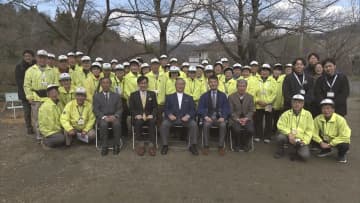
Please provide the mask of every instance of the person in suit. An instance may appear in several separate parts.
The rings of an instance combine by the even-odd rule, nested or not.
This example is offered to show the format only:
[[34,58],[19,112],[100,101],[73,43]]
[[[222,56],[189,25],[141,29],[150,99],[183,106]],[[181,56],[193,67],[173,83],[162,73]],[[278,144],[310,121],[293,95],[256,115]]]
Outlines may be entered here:
[[[142,132],[142,126],[147,124],[149,133],[151,140],[149,147],[149,153],[152,157],[156,155],[156,134],[155,130],[157,110],[157,100],[155,92],[146,90],[148,89],[148,82],[149,82],[148,78],[144,76],[140,76],[137,80],[139,90],[131,93],[129,100],[129,104],[132,118],[133,119],[134,129],[136,137],[140,136]],[[145,152],[145,147],[143,142],[140,143],[136,150],[139,156],[143,156]]]
[[162,141],[163,147],[162,145],[161,154],[163,155],[167,154],[168,150],[168,136],[170,132],[170,128],[175,125],[179,125],[183,126],[188,129],[190,146],[189,151],[194,155],[199,155],[196,147],[197,141],[197,134],[198,128],[196,122],[194,121],[195,115],[195,105],[194,101],[192,97],[184,93],[185,84],[185,80],[181,78],[177,78],[175,84],[176,92],[167,96],[166,98],[164,111],[165,117],[161,125],[160,130]]
[[229,96],[229,101],[231,112],[231,116],[229,121],[230,127],[231,125],[232,134],[235,139],[235,144],[234,149],[236,152],[241,151],[249,151],[250,149],[249,142],[254,132],[253,122],[254,104],[253,96],[246,92],[247,88],[247,81],[243,79],[237,81],[237,91]]
[[95,94],[93,100],[93,110],[97,120],[100,130],[100,135],[102,139],[102,146],[101,155],[104,156],[108,154],[108,140],[109,134],[108,127],[112,125],[114,139],[113,140],[113,153],[117,155],[120,151],[120,147],[121,129],[120,120],[122,112],[122,102],[119,94],[110,91],[111,83],[111,79],[106,77],[100,79],[100,83],[102,90],[101,92]]
[[203,125],[204,145],[203,154],[206,155],[210,152],[209,151],[208,138],[210,133],[210,129],[213,125],[219,127],[219,141],[218,145],[219,149],[219,153],[222,157],[225,153],[224,145],[226,133],[226,120],[228,119],[230,112],[230,108],[228,100],[226,94],[218,90],[219,79],[215,76],[211,76],[208,80],[210,90],[205,93],[201,96],[199,101],[198,112],[200,116],[203,120]]

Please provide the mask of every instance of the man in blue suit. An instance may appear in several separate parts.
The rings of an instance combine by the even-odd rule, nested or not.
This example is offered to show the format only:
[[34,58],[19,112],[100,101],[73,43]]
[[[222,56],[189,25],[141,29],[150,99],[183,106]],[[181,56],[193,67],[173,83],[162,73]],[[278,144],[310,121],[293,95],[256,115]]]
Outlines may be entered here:
[[182,78],[177,78],[175,85],[176,89],[176,93],[167,96],[166,98],[164,111],[165,117],[161,125],[160,130],[162,141],[162,145],[161,154],[163,155],[167,154],[168,150],[168,136],[170,132],[170,128],[174,125],[180,125],[185,127],[188,129],[190,146],[189,151],[194,155],[199,155],[196,147],[197,139],[197,134],[198,128],[196,123],[194,120],[196,112],[195,109],[195,104],[192,97],[186,94],[184,94],[185,82]]
[[217,76],[213,76],[208,79],[210,90],[202,95],[199,101],[198,112],[203,120],[203,127],[204,143],[203,154],[208,156],[209,150],[208,140],[211,126],[215,126],[219,127],[219,141],[218,145],[219,149],[219,155],[225,155],[224,145],[226,133],[226,121],[230,114],[230,106],[226,94],[218,90],[218,84],[219,82]]

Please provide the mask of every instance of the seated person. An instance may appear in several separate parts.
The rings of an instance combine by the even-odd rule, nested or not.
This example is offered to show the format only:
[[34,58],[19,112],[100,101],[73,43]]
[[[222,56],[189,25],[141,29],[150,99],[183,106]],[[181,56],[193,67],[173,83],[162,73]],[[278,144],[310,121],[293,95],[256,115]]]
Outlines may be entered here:
[[119,94],[110,91],[111,83],[111,78],[100,78],[100,83],[102,90],[101,92],[95,94],[93,100],[93,111],[96,117],[100,130],[100,136],[102,140],[101,146],[102,148],[101,153],[102,157],[108,154],[108,142],[109,132],[108,128],[111,126],[112,127],[114,139],[112,144],[113,148],[113,154],[119,154],[120,150],[121,128],[120,122],[121,118],[122,110],[122,102]]
[[167,154],[168,150],[168,137],[170,132],[170,128],[175,125],[180,125],[185,127],[188,129],[190,146],[189,151],[194,155],[199,155],[196,147],[197,141],[197,134],[198,128],[196,122],[194,121],[195,115],[195,105],[194,101],[192,97],[184,93],[185,83],[184,79],[178,78],[175,83],[176,92],[167,96],[166,98],[164,110],[165,117],[162,123],[160,128],[160,132],[162,140],[162,145],[161,154],[163,155]]
[[251,148],[250,144],[250,140],[253,135],[254,131],[253,122],[254,104],[253,96],[247,93],[247,81],[243,79],[237,80],[237,91],[229,96],[229,100],[231,115],[229,122],[231,127],[232,132],[232,136],[234,139],[234,152],[243,151],[249,151]]
[[314,127],[313,119],[311,113],[303,108],[304,106],[304,96],[300,94],[297,94],[292,97],[292,109],[285,111],[280,117],[278,121],[277,126],[279,133],[277,137],[278,150],[274,156],[276,158],[280,158],[284,156],[285,152],[284,145],[289,143],[295,148],[296,152],[291,156],[291,160],[299,159],[305,161],[310,157],[309,144],[311,140]]
[[[157,100],[155,92],[146,90],[148,89],[148,78],[144,76],[140,76],[137,80],[139,90],[131,93],[129,100],[129,105],[134,126],[135,135],[134,139],[140,137],[142,132],[142,125],[148,125],[148,131],[150,136],[151,142],[149,146],[149,153],[152,157],[156,155],[156,134],[155,127],[156,123],[157,107]],[[143,156],[145,152],[145,147],[142,141],[136,149],[138,155]]]
[[94,116],[92,104],[86,101],[86,89],[83,87],[78,87],[75,91],[75,99],[69,102],[65,107],[60,118],[61,125],[63,126],[65,132],[66,144],[68,146],[70,146],[74,137],[77,137],[77,139],[86,143],[89,143],[95,140],[95,130],[93,129],[95,122],[95,116]]
[[63,146],[65,143],[65,136],[64,136],[60,121],[61,111],[61,107],[60,109],[58,94],[59,96],[58,86],[53,84],[48,86],[46,91],[48,97],[42,105],[40,106],[38,116],[39,127],[40,133],[43,137],[42,141],[42,145],[44,149],[49,149],[49,147],[53,148],[54,147]]
[[224,156],[225,152],[224,146],[226,133],[226,121],[230,114],[230,108],[228,100],[226,94],[218,90],[218,84],[219,82],[217,76],[211,76],[208,80],[210,90],[205,93],[201,96],[199,101],[198,112],[200,116],[203,120],[203,127],[204,145],[203,154],[208,156],[209,150],[209,146],[208,141],[211,127],[215,126],[219,127],[219,138],[218,147],[219,155]]
[[350,145],[351,130],[348,125],[344,117],[334,112],[335,110],[335,103],[330,99],[325,99],[320,102],[321,108],[322,113],[314,119],[314,131],[312,140],[320,144],[321,150],[317,157],[325,157],[331,153],[332,148],[337,148],[338,152],[338,161],[341,163],[347,163],[346,153],[349,149]]

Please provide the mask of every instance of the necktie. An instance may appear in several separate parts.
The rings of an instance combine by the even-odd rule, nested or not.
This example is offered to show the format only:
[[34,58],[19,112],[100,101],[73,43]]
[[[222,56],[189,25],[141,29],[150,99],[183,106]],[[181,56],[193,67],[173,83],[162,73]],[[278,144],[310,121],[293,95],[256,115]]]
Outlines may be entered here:
[[106,91],[105,96],[106,103],[108,103],[109,99],[109,92],[108,94]]
[[216,92],[214,91],[212,91],[212,103],[214,110],[216,107]]

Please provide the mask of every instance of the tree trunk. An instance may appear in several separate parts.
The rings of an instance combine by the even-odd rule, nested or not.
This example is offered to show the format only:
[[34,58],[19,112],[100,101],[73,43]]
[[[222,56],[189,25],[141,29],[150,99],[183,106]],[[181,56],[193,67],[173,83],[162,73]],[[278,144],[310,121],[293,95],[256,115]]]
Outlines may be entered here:
[[163,28],[160,31],[160,55],[163,54],[167,54],[167,29]]

